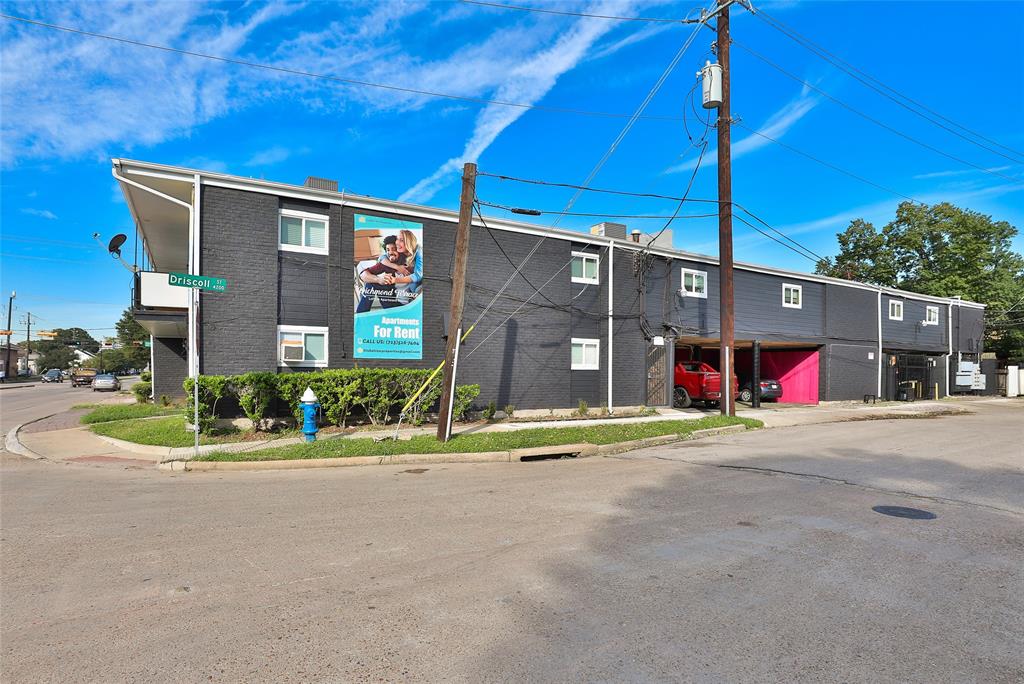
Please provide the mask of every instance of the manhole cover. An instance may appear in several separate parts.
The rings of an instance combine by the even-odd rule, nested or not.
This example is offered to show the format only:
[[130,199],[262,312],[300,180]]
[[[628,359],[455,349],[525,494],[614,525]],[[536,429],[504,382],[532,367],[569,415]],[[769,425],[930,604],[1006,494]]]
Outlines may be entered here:
[[929,520],[938,517],[934,513],[921,509],[897,506],[874,506],[871,510],[885,515],[903,518],[922,520]]

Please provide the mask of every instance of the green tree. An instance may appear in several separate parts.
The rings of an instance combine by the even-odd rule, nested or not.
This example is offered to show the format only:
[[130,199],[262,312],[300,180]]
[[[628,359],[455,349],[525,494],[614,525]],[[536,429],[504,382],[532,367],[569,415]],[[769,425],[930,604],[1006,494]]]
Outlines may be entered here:
[[38,367],[41,372],[54,368],[62,370],[70,367],[75,358],[74,352],[68,347],[58,345],[41,352],[38,362]]
[[84,329],[77,327],[72,328],[59,328],[52,330],[57,335],[51,340],[64,346],[75,346],[87,352],[94,353],[98,351],[100,344]]
[[894,220],[878,231],[863,219],[855,219],[845,231],[837,235],[840,249],[836,257],[822,260],[817,264],[816,273],[855,280],[936,296],[951,297],[958,296],[987,305],[986,348],[1002,356],[1024,356],[1024,284],[1024,258],[1012,249],[1012,241],[1019,231],[1006,221],[995,221],[989,216],[944,203],[929,206],[905,201],[899,205]]
[[150,351],[144,344],[150,340],[150,335],[133,317],[130,310],[125,310],[115,325],[118,340],[121,344],[126,364],[125,368],[144,368],[150,363]]

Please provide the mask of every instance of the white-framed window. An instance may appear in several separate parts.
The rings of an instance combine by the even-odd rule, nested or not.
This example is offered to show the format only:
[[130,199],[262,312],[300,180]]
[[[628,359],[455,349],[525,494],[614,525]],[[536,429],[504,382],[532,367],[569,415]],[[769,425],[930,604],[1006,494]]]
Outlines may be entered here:
[[305,367],[326,367],[328,362],[328,328],[315,326],[277,326],[279,366]]
[[585,284],[599,284],[599,259],[598,255],[584,252],[577,252],[572,252],[571,275],[571,282]]
[[888,304],[889,309],[888,312],[890,320],[903,321],[903,301],[901,300],[889,299]]
[[599,370],[600,347],[598,339],[580,338],[571,338],[571,370]]
[[279,250],[292,251],[328,255],[329,216],[288,209],[281,209],[279,220]]
[[939,325],[939,306],[926,306],[926,316],[924,321],[924,325]]
[[707,298],[707,272],[682,268],[681,271],[681,287],[680,294],[683,296]]
[[789,284],[783,283],[783,307],[790,308],[802,308],[802,285]]

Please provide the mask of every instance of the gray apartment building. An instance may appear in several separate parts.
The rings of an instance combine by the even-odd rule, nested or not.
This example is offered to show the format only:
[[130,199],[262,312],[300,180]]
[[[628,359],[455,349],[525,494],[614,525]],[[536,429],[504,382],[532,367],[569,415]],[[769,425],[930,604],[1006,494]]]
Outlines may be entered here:
[[[126,197],[146,260],[133,290],[133,315],[152,335],[154,394],[180,395],[188,374],[230,374],[250,371],[303,372],[358,366],[435,368],[445,355],[456,212],[339,192],[336,183],[313,178],[301,186],[115,158],[112,171]],[[479,402],[528,408],[569,408],[583,400],[592,406],[668,405],[672,398],[672,368],[681,360],[702,359],[718,369],[718,266],[716,258],[634,241],[621,224],[604,224],[590,233],[551,229],[528,223],[486,217],[472,225],[464,322],[477,324],[461,348],[457,380],[481,385]],[[751,374],[753,341],[760,341],[762,375],[783,382],[783,401],[804,403],[894,396],[900,386],[921,397],[952,394],[959,362],[981,360],[984,306],[954,298],[940,298],[752,264],[735,264],[736,370],[741,379]],[[226,290],[198,293],[168,284],[170,272],[226,278]]]

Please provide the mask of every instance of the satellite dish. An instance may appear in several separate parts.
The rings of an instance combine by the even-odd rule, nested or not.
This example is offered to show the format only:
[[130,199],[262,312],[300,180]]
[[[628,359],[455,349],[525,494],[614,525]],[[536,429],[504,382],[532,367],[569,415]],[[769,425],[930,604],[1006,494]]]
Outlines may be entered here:
[[116,234],[110,241],[108,245],[108,251],[113,255],[120,257],[120,247],[127,241],[127,235],[123,234]]

